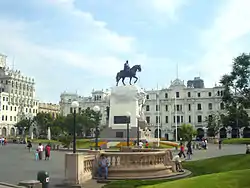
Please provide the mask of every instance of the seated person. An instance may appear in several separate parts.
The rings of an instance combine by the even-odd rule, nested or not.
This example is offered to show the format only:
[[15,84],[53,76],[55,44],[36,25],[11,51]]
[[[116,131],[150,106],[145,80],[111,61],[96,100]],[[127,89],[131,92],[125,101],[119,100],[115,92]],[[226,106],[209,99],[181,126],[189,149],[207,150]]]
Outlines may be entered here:
[[101,154],[99,161],[98,172],[98,176],[101,177],[102,177],[103,173],[105,177],[103,178],[107,179],[108,173],[109,162],[108,159],[103,155],[105,154]]
[[184,172],[182,168],[181,161],[182,163],[181,158],[181,153],[179,153],[175,156],[174,156],[172,160],[175,162],[176,167],[176,171],[179,172]]

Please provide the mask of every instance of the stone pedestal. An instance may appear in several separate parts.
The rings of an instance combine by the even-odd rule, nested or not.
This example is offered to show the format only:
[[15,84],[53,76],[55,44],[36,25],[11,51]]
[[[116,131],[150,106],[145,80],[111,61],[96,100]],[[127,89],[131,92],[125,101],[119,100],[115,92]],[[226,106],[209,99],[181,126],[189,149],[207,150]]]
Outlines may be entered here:
[[[142,89],[137,86],[133,85],[129,85],[125,86],[121,86],[113,87],[111,91],[110,100],[110,108],[109,121],[108,128],[107,128],[101,133],[100,137],[103,138],[126,138],[127,132],[127,117],[129,112],[130,114],[130,121],[129,126],[130,134],[130,138],[136,138],[137,136],[137,128],[139,125],[139,121],[140,119],[143,115],[142,106],[144,103],[146,98],[146,94],[145,93]],[[140,136],[141,138],[142,133],[140,129],[139,128]]]
[[93,166],[95,163],[95,156],[93,155],[87,155],[83,153],[69,153],[65,154],[65,179],[64,183],[68,185],[80,185],[89,180],[92,179]]

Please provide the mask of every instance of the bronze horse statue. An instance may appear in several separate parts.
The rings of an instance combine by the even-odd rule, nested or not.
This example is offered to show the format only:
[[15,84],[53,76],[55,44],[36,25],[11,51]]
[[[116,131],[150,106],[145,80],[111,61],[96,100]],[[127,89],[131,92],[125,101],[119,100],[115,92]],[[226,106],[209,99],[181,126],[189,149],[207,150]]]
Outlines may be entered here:
[[137,70],[139,72],[141,72],[141,65],[135,65],[131,68],[129,69],[131,70],[127,71],[121,70],[121,71],[117,73],[116,78],[116,85],[117,87],[120,80],[121,78],[122,80],[123,85],[127,85],[124,82],[125,78],[130,78],[129,84],[131,85],[131,81],[133,77],[134,78],[137,80],[134,81],[134,85],[137,82],[138,78],[136,75]]

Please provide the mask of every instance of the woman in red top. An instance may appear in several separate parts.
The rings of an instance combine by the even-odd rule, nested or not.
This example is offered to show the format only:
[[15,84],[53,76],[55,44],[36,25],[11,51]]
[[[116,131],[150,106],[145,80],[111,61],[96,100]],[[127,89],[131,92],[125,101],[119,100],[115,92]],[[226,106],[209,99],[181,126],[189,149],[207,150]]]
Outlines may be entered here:
[[49,160],[50,156],[50,152],[51,148],[49,144],[47,144],[45,148],[45,160]]
[[186,157],[185,154],[185,148],[183,144],[181,142],[180,149],[180,158],[183,154],[184,159]]

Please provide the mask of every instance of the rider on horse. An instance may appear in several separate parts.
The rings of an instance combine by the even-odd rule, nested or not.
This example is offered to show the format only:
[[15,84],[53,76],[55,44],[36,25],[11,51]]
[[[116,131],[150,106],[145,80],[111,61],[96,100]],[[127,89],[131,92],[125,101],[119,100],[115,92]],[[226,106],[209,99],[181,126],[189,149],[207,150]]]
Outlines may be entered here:
[[128,63],[128,59],[124,65],[124,70],[125,72],[129,72],[130,71],[130,67]]

